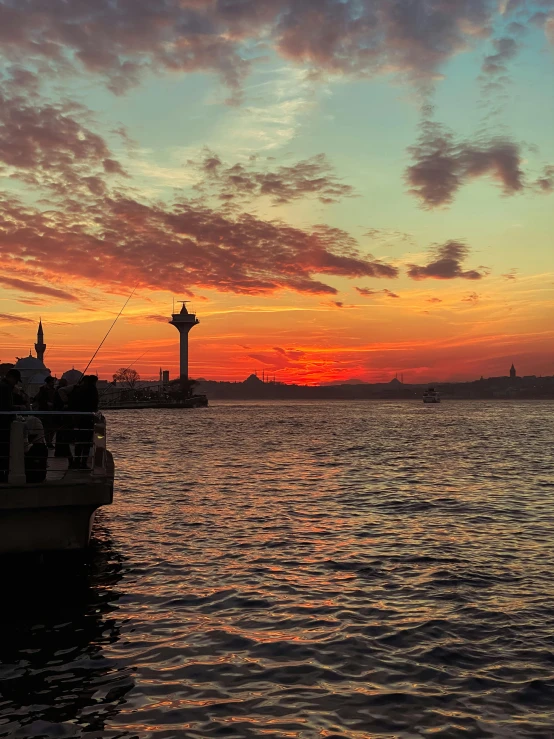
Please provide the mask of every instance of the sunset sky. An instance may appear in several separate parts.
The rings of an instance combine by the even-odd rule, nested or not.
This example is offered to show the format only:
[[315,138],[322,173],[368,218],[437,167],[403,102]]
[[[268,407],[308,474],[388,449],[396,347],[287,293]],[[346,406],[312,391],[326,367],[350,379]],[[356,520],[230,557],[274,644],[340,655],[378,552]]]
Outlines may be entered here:
[[137,290],[91,368],[107,379],[119,367],[133,365],[144,379],[157,376],[160,366],[178,374],[178,332],[167,323],[174,299],[190,299],[201,323],[190,334],[190,376],[236,380],[263,369],[281,381],[313,383],[352,378],[388,382],[398,371],[408,383],[506,374],[513,360],[519,374],[554,374],[554,0],[50,0],[0,0],[0,362],[29,354],[41,316],[48,346],[45,362],[58,375],[73,366],[82,370],[132,290]]

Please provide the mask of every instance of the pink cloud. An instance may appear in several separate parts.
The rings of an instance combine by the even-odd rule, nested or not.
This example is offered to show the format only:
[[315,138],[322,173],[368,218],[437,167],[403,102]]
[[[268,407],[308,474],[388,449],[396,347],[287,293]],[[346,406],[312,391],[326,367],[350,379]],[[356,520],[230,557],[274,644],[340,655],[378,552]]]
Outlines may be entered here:
[[213,195],[227,204],[236,205],[255,198],[265,196],[269,197],[275,205],[286,204],[298,199],[312,196],[317,198],[322,204],[330,204],[353,195],[353,188],[337,179],[324,153],[288,166],[281,166],[272,170],[268,165],[268,160],[260,161],[256,157],[246,164],[225,165],[216,154],[207,151],[202,162],[188,162],[202,173],[204,179],[196,186],[201,192]]
[[[224,292],[260,294],[286,289],[306,293],[335,295],[337,290],[320,276],[395,278],[399,269],[361,252],[355,239],[342,230],[321,224],[305,230],[240,212],[230,217],[223,208],[215,209],[184,199],[169,204],[140,202],[131,188],[111,189],[109,177],[126,174],[103,138],[89,130],[81,120],[91,116],[82,106],[51,105],[32,95],[9,97],[0,91],[0,164],[10,169],[10,174],[48,194],[48,211],[27,205],[0,193],[0,242],[5,268],[17,269],[21,276],[6,278],[3,285],[70,301],[78,298],[47,283],[59,275],[82,279],[117,290],[135,283],[156,290],[172,289],[190,294],[191,287],[203,286]],[[352,192],[349,187],[338,182],[323,155],[290,166],[269,170],[249,168],[237,188],[242,197],[251,187],[259,194],[267,192],[282,202],[312,193],[325,200]],[[220,165],[215,155],[204,162],[205,171],[218,171]],[[228,167],[221,179],[220,186],[226,190],[230,174]]]
[[[62,204],[58,208],[43,212],[31,207],[25,207],[15,199],[0,199],[0,247],[7,263],[10,259],[21,270],[34,270],[33,274],[47,279],[49,274],[63,275],[114,288],[136,284],[156,290],[173,290],[179,292],[201,286],[224,292],[262,294],[284,289],[307,293],[335,295],[338,290],[314,275],[353,277],[396,277],[398,269],[361,253],[354,239],[341,230],[319,225],[310,230],[297,228],[243,214],[233,218],[184,200],[169,205],[140,203],[131,197],[91,197]],[[64,291],[11,280],[11,286],[68,299],[76,299]]]
[[13,175],[33,186],[48,186],[60,192],[75,192],[75,188],[81,186],[95,194],[101,194],[106,190],[102,178],[107,174],[125,175],[124,170],[114,158],[105,140],[81,123],[74,115],[78,111],[72,111],[62,104],[56,105],[45,103],[38,97],[8,96],[0,90],[0,165],[12,169]]

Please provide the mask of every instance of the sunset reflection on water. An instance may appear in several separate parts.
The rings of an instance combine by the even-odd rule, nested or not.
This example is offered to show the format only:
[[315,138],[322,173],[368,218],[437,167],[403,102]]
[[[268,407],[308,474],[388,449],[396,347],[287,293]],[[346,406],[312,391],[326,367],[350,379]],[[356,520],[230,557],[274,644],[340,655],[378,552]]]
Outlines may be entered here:
[[[550,737],[552,729],[553,548],[552,403],[445,403],[435,408],[412,403],[384,403],[222,404],[196,411],[126,411],[109,413],[109,443],[117,464],[115,504],[101,513],[101,529],[109,538],[111,559],[119,558],[117,583],[103,583],[89,575],[83,612],[100,596],[116,605],[117,639],[99,641],[99,656],[130,681],[107,716],[101,736],[151,738],[224,736],[255,737],[483,736]],[[42,709],[40,696],[31,699],[48,718],[44,736],[54,736],[57,723],[72,736],[86,735],[86,714],[76,703],[71,720],[55,703]],[[60,655],[59,683],[49,672],[51,699],[63,694],[63,675],[74,668],[70,652]],[[9,698],[0,712],[15,726],[26,724],[20,709]],[[32,629],[17,631],[15,653],[27,650]],[[115,702],[97,695],[97,710]]]

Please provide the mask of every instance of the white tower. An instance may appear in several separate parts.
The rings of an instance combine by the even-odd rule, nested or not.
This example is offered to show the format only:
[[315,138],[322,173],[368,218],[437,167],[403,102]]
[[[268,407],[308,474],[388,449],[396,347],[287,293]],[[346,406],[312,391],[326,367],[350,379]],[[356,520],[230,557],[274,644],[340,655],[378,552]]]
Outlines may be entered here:
[[169,323],[177,328],[180,334],[180,378],[183,385],[188,381],[188,335],[190,331],[195,325],[199,324],[199,321],[194,313],[189,313],[186,307],[187,301],[180,301],[182,304],[182,308],[179,314],[172,314],[172,319]]

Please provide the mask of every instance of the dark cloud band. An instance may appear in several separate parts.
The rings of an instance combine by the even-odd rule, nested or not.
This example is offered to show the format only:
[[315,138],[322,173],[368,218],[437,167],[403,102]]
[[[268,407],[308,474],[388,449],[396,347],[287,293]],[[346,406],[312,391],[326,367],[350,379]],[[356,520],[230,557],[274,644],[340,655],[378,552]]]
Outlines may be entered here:
[[[491,35],[496,24],[511,18],[520,24],[539,16],[537,4],[529,0],[507,3],[504,14],[499,14],[497,0],[335,0],[163,0],[48,0],[0,0],[0,49],[7,60],[32,62],[43,72],[63,74],[84,72],[102,77],[113,92],[120,93],[138,82],[147,71],[184,72],[215,71],[231,89],[238,90],[254,59],[267,47],[285,58],[312,69],[314,73],[330,73],[363,77],[393,70],[418,81],[432,80],[446,60],[474,45],[477,40]],[[509,41],[499,38],[495,52],[486,59],[485,66],[496,69],[514,54]],[[549,33],[551,0],[541,0],[542,24]]]
[[449,280],[457,278],[469,280],[479,280],[483,278],[485,273],[474,269],[466,270],[463,269],[462,263],[469,253],[469,247],[463,242],[451,240],[435,248],[431,254],[431,260],[427,265],[421,266],[413,264],[409,265],[408,276],[415,280],[433,279],[442,280]]

